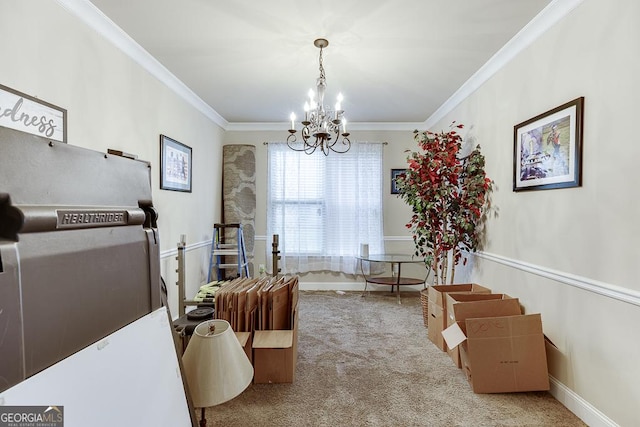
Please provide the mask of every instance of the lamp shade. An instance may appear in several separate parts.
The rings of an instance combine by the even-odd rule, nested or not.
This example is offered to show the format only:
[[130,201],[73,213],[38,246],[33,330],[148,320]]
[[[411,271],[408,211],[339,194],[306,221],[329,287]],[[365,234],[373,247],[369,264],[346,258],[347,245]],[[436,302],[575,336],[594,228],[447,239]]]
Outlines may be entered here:
[[223,320],[209,320],[198,325],[195,329],[182,359],[185,373],[194,406],[202,408],[217,405],[232,399],[246,389],[253,379],[253,368],[229,323]]

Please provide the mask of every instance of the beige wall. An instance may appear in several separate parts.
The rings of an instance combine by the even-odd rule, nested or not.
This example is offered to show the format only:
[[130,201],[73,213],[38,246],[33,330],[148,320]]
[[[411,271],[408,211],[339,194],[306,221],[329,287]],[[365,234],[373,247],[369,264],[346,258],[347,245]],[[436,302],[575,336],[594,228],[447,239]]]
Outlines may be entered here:
[[[551,366],[551,374],[569,389],[617,423],[624,426],[638,425],[637,404],[640,400],[640,367],[635,356],[640,355],[640,341],[637,327],[640,323],[640,285],[636,268],[640,258],[637,240],[640,235],[640,207],[637,173],[640,147],[633,131],[640,111],[637,99],[640,88],[640,30],[636,22],[640,13],[640,3],[634,0],[586,1],[519,55],[437,124],[434,129],[445,127],[453,120],[472,125],[474,134],[487,157],[487,173],[495,180],[497,189],[492,199],[500,212],[488,225],[487,257],[476,259],[473,279],[496,290],[519,298],[526,311],[542,313],[544,332],[560,349]],[[580,96],[585,96],[583,182],[580,188],[514,193],[512,187],[513,125]]]
[[[219,218],[220,180],[220,155],[223,130],[194,108],[124,54],[54,1],[0,1],[0,84],[49,102],[67,110],[68,144],[101,151],[112,148],[136,154],[142,159],[151,161],[153,200],[158,213],[161,250],[165,252],[175,248],[181,234],[186,234],[188,243],[210,239],[212,223]],[[165,134],[193,148],[193,193],[187,193],[159,190],[159,134]],[[171,255],[162,259],[162,272],[168,284],[172,315],[176,313],[175,260]],[[190,280],[200,279],[199,254],[188,264]]]
[[[640,4],[634,0],[586,1],[528,48],[433,127],[436,131],[447,127],[452,120],[462,122],[484,148],[489,176],[497,182],[493,200],[500,214],[489,222],[489,239],[485,252],[460,276],[520,298],[527,312],[541,312],[545,332],[560,350],[551,363],[555,396],[578,412],[587,407],[590,424],[634,425],[637,420],[636,404],[640,401],[640,368],[636,360],[640,350],[636,325],[640,324],[640,285],[634,268],[640,258],[636,240],[640,234],[640,210],[635,173],[640,150],[632,128],[640,112],[636,99],[640,89],[640,28],[636,25]],[[163,274],[169,287],[172,313],[176,314],[174,247],[184,233],[190,248],[187,259],[188,296],[204,281],[212,223],[220,219],[221,144],[255,144],[257,149],[258,198],[256,258],[270,245],[265,226],[266,141],[281,141],[285,132],[225,132],[54,1],[0,1],[0,83],[68,109],[68,143],[96,150],[122,149],[152,162],[153,198],[159,213]],[[519,193],[512,192],[513,125],[579,96],[585,96],[584,182],[581,188]],[[385,141],[384,231],[388,250],[409,251],[413,248],[405,225],[411,211],[395,196],[389,195],[389,169],[405,167],[405,149],[414,149],[412,132],[352,132],[354,140]],[[158,190],[158,136],[163,133],[194,148],[193,194]],[[301,282],[323,288],[361,287],[361,281],[351,276],[310,274]]]
[[[383,168],[384,178],[383,189],[385,250],[397,253],[412,253],[414,249],[409,232],[405,225],[410,220],[411,210],[397,195],[390,195],[390,174],[392,168],[406,168],[406,150],[414,150],[416,146],[413,139],[413,131],[352,131],[351,141],[387,142],[383,151]],[[260,263],[265,263],[266,251],[271,251],[272,236],[266,236],[267,153],[267,146],[263,142],[282,142],[288,134],[284,128],[281,132],[271,131],[226,131],[223,144],[250,144],[256,146],[256,190],[257,194],[255,262],[256,270]],[[328,272],[326,273],[309,273],[301,275],[300,281],[302,289],[363,289],[362,277]],[[422,277],[427,273],[423,266],[408,265],[403,267],[403,274]],[[389,290],[389,286],[370,288]],[[417,286],[412,289],[421,289]]]

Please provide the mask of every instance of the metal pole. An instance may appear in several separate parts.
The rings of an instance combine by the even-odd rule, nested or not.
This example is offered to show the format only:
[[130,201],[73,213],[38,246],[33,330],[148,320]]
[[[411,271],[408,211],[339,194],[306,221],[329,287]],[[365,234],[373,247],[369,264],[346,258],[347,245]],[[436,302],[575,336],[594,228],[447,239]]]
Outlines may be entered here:
[[279,240],[279,236],[276,234],[274,234],[272,244],[272,276],[277,279],[280,269],[278,266],[278,262],[281,258],[279,254],[280,252],[278,249]]
[[175,270],[178,274],[178,280],[176,284],[178,288],[179,316],[183,316],[185,313],[185,258],[186,240],[186,236],[181,234],[181,241],[177,245],[177,250],[178,254],[176,258],[178,262],[178,268]]

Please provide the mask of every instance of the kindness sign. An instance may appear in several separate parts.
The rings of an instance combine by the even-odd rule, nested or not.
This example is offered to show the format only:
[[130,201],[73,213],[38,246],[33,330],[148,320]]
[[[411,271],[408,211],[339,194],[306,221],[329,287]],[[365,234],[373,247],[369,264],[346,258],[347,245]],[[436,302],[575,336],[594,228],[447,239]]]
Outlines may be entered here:
[[4,86],[0,84],[0,126],[9,128],[61,142],[67,142],[66,137],[66,110],[60,108]]

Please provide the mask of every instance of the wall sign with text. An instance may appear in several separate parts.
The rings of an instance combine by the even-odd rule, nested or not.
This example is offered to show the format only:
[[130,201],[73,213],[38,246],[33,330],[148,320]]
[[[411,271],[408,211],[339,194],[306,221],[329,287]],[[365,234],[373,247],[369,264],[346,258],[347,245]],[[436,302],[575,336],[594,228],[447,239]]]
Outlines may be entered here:
[[66,110],[51,104],[1,85],[0,86],[0,126],[5,127],[65,143],[67,142],[66,121]]

